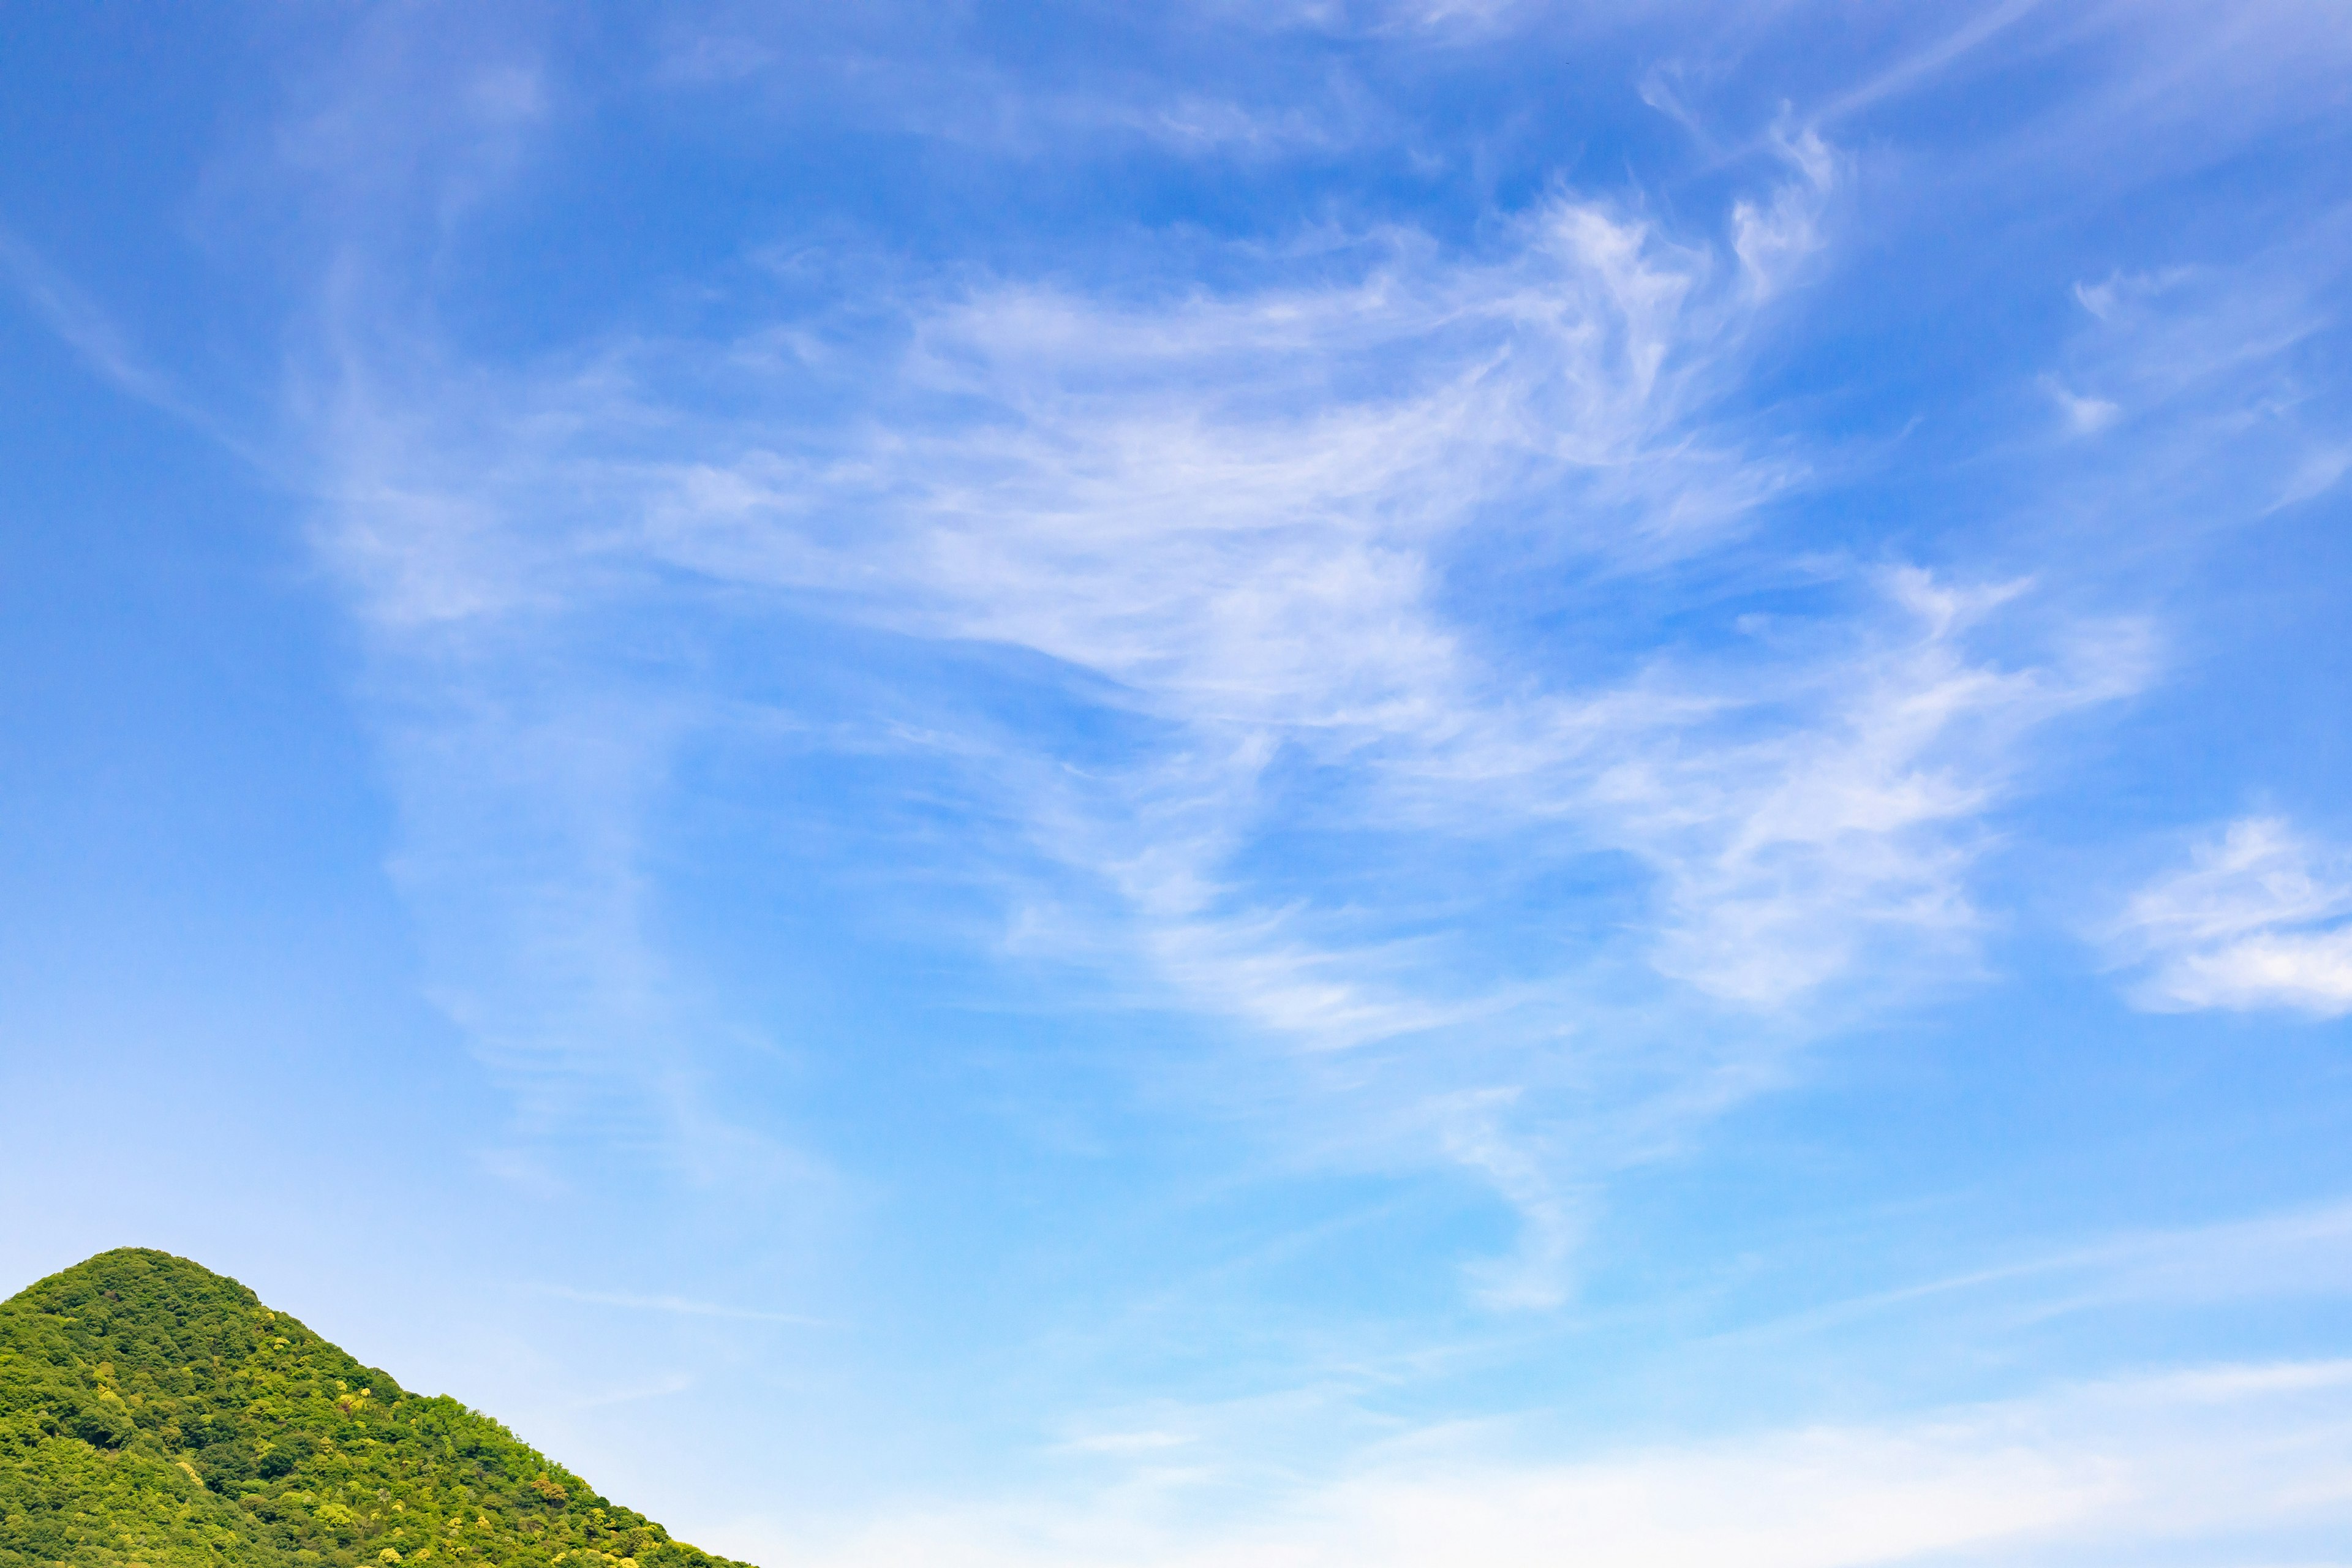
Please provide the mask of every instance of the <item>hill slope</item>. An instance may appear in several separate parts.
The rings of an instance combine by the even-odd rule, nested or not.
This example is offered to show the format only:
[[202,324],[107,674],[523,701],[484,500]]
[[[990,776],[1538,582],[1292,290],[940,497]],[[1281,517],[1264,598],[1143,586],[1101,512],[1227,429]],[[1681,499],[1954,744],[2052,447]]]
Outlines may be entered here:
[[272,1568],[483,1564],[541,1568],[741,1568],[669,1539],[660,1526],[608,1501],[488,1418],[448,1398],[412,1395],[229,1279],[163,1252],[127,1248],[100,1255],[0,1302],[0,1567]]

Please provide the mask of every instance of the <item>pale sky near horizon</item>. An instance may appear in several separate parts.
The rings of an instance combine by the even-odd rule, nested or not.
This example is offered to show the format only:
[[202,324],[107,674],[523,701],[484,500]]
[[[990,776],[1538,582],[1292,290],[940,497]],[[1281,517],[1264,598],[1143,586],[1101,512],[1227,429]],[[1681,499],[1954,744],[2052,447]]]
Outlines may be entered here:
[[2315,1568],[2352,1553],[2352,17],[2340,4],[1413,4],[486,6],[271,2],[0,7],[0,1294],[109,1246],[155,1245],[224,1270],[414,1388],[457,1394],[685,1538],[774,1568],[2030,1563]]

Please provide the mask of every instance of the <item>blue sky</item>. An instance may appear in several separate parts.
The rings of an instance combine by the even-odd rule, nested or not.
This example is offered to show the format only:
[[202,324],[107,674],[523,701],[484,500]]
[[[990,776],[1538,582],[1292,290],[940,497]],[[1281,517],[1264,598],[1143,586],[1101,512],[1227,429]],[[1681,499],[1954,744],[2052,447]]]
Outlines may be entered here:
[[457,1394],[693,1540],[780,1568],[944,1564],[2313,1564],[2352,1561],[2352,29],[2332,5],[1328,4],[1246,5],[18,7],[1,58],[0,1049],[0,1260],[13,1283],[128,1242],[195,1256],[419,1387]]

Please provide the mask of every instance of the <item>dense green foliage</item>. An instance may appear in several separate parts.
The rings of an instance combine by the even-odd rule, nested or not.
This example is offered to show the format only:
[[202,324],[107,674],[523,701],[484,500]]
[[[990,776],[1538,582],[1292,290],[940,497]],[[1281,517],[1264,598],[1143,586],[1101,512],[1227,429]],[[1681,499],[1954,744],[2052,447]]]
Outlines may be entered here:
[[659,1525],[610,1503],[491,1420],[447,1398],[414,1396],[228,1279],[160,1251],[111,1251],[37,1283],[0,1306],[0,1568],[351,1565],[515,1565],[520,1568],[737,1568],[669,1539]]

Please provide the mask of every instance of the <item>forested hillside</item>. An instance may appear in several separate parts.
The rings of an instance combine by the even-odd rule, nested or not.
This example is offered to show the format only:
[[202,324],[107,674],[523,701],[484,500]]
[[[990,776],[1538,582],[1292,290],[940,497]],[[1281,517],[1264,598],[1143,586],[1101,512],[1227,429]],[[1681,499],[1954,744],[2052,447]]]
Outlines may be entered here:
[[448,1398],[415,1396],[227,1279],[166,1253],[126,1248],[100,1255],[0,1302],[0,1568],[47,1565],[237,1565],[453,1563],[588,1568],[730,1568],[629,1510],[614,1505],[489,1419]]

